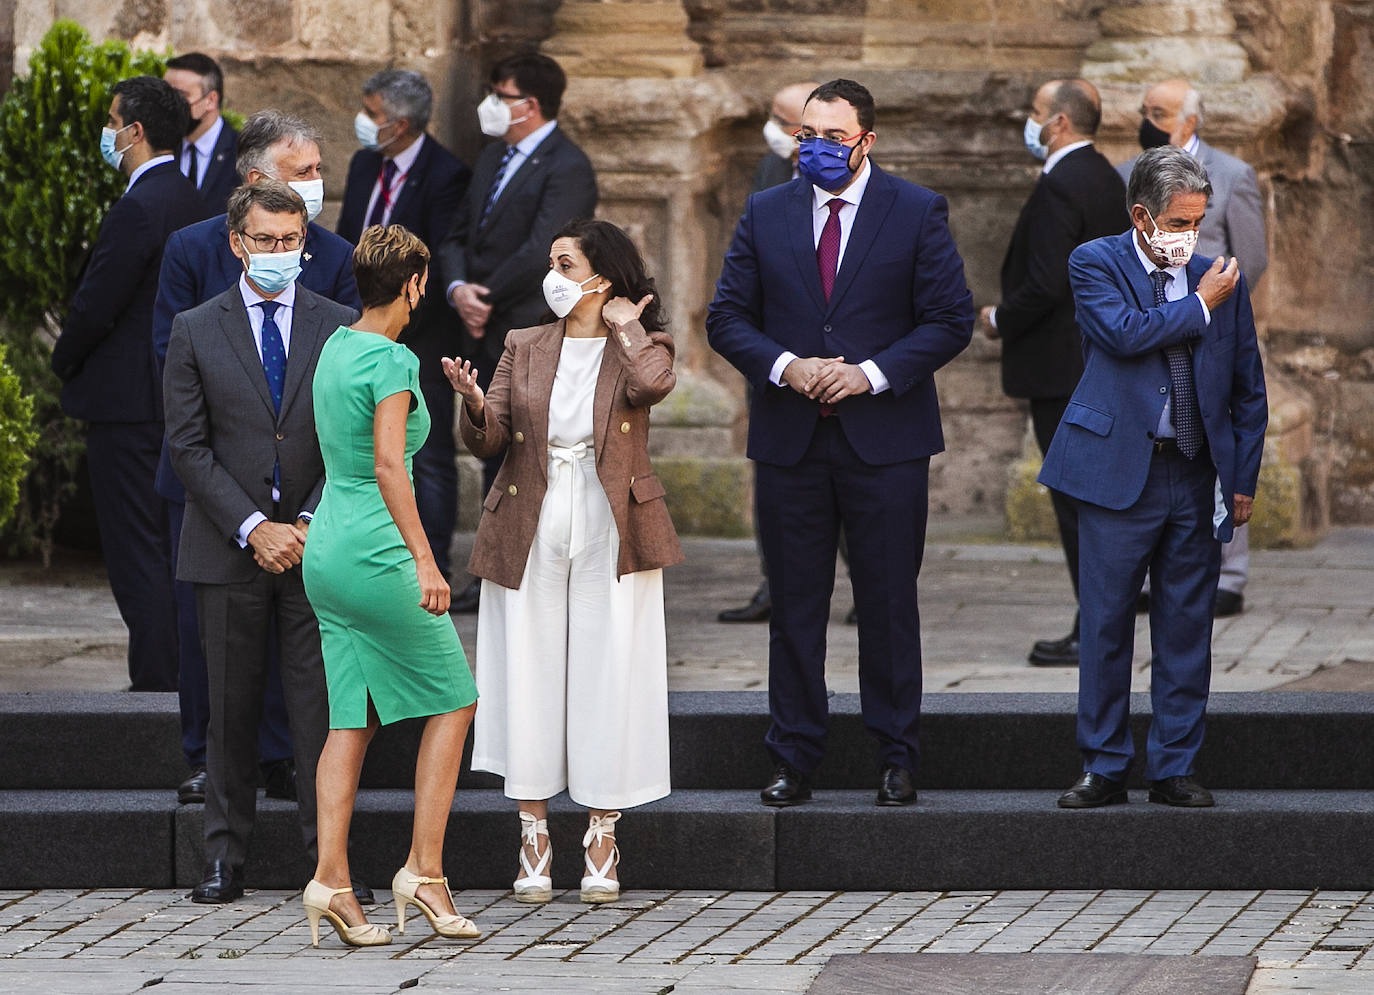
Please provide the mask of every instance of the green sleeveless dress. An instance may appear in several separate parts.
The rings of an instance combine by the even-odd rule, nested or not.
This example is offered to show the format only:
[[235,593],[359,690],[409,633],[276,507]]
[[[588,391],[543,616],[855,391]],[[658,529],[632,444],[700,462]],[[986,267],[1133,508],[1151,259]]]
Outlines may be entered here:
[[428,436],[431,424],[418,381],[418,358],[407,348],[380,335],[341,328],[329,338],[321,352],[313,384],[315,423],[325,467],[325,486],[305,543],[303,574],[306,592],[318,619],[328,688],[331,728],[361,728],[367,726],[369,698],[382,724],[448,712],[471,705],[477,698],[476,687],[451,619],[430,615],[419,606],[421,596],[413,559],[383,500],[375,476],[373,435],[375,408],[382,399],[407,390],[412,396],[406,427],[405,455],[409,475],[413,456]]

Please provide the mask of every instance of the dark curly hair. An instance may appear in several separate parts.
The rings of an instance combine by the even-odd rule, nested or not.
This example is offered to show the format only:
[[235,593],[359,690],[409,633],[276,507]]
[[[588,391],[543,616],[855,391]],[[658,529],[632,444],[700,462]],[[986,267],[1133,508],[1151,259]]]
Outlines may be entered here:
[[647,294],[653,295],[638,320],[646,331],[660,331],[666,326],[667,320],[653,279],[647,275],[641,254],[629,236],[619,227],[607,221],[595,219],[576,219],[567,223],[556,233],[555,238],[575,238],[595,273],[610,281],[611,285],[606,300],[619,296],[636,303]]

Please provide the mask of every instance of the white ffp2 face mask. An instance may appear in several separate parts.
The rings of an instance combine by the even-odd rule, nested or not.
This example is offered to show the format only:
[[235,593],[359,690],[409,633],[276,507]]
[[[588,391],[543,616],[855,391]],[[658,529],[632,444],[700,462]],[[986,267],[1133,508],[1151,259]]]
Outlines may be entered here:
[[584,290],[582,285],[598,278],[597,273],[580,283],[567,278],[551,268],[542,282],[543,293],[550,310],[559,318],[566,317],[586,293],[601,293],[602,289]]
[[797,150],[797,141],[792,135],[788,133],[770,117],[763,127],[763,136],[771,151],[779,157],[789,161]]
[[1188,263],[1195,249],[1199,235],[1198,231],[1188,230],[1180,232],[1169,232],[1161,230],[1147,209],[1147,216],[1155,227],[1155,232],[1146,239],[1153,250],[1167,259],[1169,267],[1182,267]]
[[512,125],[521,123],[529,118],[527,114],[516,120],[512,117],[511,105],[495,93],[491,93],[477,105],[477,111],[480,130],[489,137],[498,138],[503,137]]

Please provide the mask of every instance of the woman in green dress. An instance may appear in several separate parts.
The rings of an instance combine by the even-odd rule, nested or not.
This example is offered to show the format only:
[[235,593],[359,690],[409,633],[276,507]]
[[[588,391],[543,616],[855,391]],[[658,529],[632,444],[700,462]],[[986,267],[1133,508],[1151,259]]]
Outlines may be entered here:
[[319,863],[303,899],[316,945],[320,917],[326,917],[347,944],[365,946],[390,943],[390,933],[366,920],[349,887],[347,840],[360,772],[368,744],[379,726],[407,718],[427,717],[416,762],[414,827],[410,853],[392,882],[402,934],[407,905],[415,905],[440,935],[461,938],[479,937],[478,928],[455,911],[442,869],[442,847],[465,742],[476,706],[476,687],[448,613],[450,589],[436,565],[419,519],[410,472],[412,458],[431,430],[419,385],[417,357],[396,341],[424,293],[430,256],[422,241],[399,225],[367,228],[353,254],[353,264],[364,313],[353,326],[339,328],[322,348],[314,382],[315,420],[327,477],[324,492],[308,534],[303,563],[306,592],[318,617],[328,686],[331,728],[317,771]]

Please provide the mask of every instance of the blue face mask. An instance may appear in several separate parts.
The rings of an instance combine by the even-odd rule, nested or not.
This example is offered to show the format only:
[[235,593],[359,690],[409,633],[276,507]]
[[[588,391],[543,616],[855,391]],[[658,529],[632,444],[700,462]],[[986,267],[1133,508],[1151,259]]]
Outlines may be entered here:
[[1048,155],[1048,147],[1041,143],[1041,134],[1045,124],[1035,122],[1032,117],[1027,117],[1023,130],[1023,141],[1028,151],[1036,158],[1044,161]]
[[286,252],[249,254],[245,246],[244,251],[247,256],[245,268],[249,279],[265,294],[278,294],[298,278],[302,269],[301,264],[302,250],[298,249]]
[[798,155],[798,167],[800,175],[808,182],[824,190],[832,192],[843,188],[852,178],[856,170],[849,165],[850,157],[854,149],[841,143],[817,136],[801,138]]
[[103,128],[100,143],[100,151],[105,162],[114,169],[120,170],[123,156],[130,146],[118,151],[116,147],[116,140],[119,133],[132,126],[132,124],[118,130],[107,127]]

